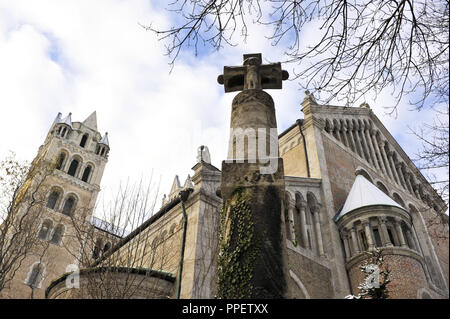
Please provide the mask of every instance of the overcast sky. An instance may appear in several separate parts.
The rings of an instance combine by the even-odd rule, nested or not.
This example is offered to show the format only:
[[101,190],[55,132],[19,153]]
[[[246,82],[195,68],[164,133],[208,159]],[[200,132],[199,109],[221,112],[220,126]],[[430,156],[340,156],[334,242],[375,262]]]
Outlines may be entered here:
[[[162,27],[171,25],[171,16],[155,1],[138,0],[54,1],[36,1],[0,0],[0,158],[4,158],[9,150],[15,151],[19,159],[32,161],[58,112],[65,116],[72,111],[72,121],[82,121],[95,110],[98,118],[98,128],[102,135],[108,131],[111,149],[101,186],[106,199],[118,186],[119,181],[137,181],[141,176],[161,180],[161,193],[168,193],[176,173],[183,184],[196,161],[197,146],[208,145],[211,154],[212,164],[219,168],[226,155],[231,102],[236,93],[225,94],[216,80],[224,65],[241,65],[242,54],[261,52],[266,63],[282,60],[282,48],[273,48],[265,38],[270,32],[261,26],[250,26],[248,42],[196,57],[189,51],[182,54],[170,74],[169,58],[165,56],[164,44],[137,24],[152,24]],[[407,131],[407,125],[420,125],[420,121],[431,121],[431,112],[407,111],[410,107],[405,104],[399,106],[400,113],[397,118],[385,115],[383,107],[393,104],[387,90],[375,100],[370,95],[364,98],[404,149],[411,157],[420,146]],[[295,82],[286,81],[282,90],[269,90],[275,101],[279,133],[298,119],[304,117],[299,108],[304,95]],[[304,30],[301,39],[306,43],[315,37],[313,27]],[[282,66],[289,71],[291,66]]]

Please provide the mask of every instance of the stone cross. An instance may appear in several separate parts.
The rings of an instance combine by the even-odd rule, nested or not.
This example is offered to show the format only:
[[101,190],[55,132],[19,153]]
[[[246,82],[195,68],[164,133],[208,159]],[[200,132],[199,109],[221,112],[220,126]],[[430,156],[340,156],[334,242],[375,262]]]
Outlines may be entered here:
[[281,69],[281,63],[262,64],[262,58],[260,53],[256,54],[243,54],[243,66],[228,67],[224,66],[224,73],[218,77],[218,83],[224,85],[225,92],[242,91],[252,89],[260,90],[265,89],[282,89],[282,81],[288,79],[289,75],[287,71]]

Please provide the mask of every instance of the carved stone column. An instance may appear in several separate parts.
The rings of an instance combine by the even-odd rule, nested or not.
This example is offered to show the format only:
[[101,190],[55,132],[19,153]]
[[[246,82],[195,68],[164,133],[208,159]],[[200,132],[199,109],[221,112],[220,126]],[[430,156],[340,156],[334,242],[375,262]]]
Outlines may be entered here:
[[387,168],[386,170],[387,176],[393,178],[393,174],[391,170],[385,150],[384,146],[386,142],[385,141],[381,141],[379,145],[380,150],[382,158],[382,161],[386,164]]
[[345,229],[343,229],[341,233],[342,239],[343,239],[344,247],[345,252],[346,260],[350,259],[352,256],[351,251],[349,245],[349,238],[348,231]]
[[410,179],[410,174],[406,169],[405,165],[403,162],[402,168],[403,172],[406,182],[407,187],[411,194],[414,194],[414,192]]
[[407,246],[402,229],[401,224],[401,219],[397,218],[395,220],[395,225],[399,241],[400,241],[401,247],[407,247]]
[[350,230],[351,234],[353,247],[353,251],[357,254],[359,254],[361,252],[359,248],[356,232],[355,227],[354,225]]
[[358,127],[357,125],[353,125],[353,133],[354,139],[356,142],[357,150],[358,148],[357,153],[361,156],[359,157],[364,158],[363,150],[361,144],[360,140],[358,136]]
[[307,234],[306,215],[306,203],[307,202],[303,201],[300,203],[300,207],[296,207],[299,209],[300,215],[300,222],[301,236],[304,247],[305,248],[311,249]]
[[399,185],[400,185],[400,181],[396,170],[395,167],[396,167],[395,164],[393,156],[394,152],[392,151],[390,151],[388,155],[390,165],[394,174],[393,175],[393,180]]
[[374,250],[375,247],[370,226],[370,224],[369,220],[365,219],[362,219],[361,222],[364,228],[364,229],[368,243],[369,248],[368,246],[369,251],[372,250]]
[[325,256],[324,251],[322,236],[320,218],[320,207],[317,207],[313,213],[314,224],[315,226],[315,230],[317,242],[319,256],[323,257]]
[[365,131],[366,139],[366,140],[368,143],[370,150],[373,164],[377,169],[381,170],[381,168],[377,160],[376,154],[375,153],[375,149],[373,145],[373,142],[370,135],[370,128],[367,127]]
[[372,129],[370,132],[373,143],[373,144],[375,147],[377,155],[378,153],[379,163],[381,166],[382,171],[387,175],[388,174],[382,158],[382,156],[377,139],[375,130]]
[[346,130],[349,142],[350,149],[354,152],[357,153],[356,146],[353,136],[352,131],[353,126],[350,122],[347,126],[346,124]]
[[405,181],[402,170],[401,169],[401,164],[399,161],[396,166],[396,170],[398,174],[400,181],[401,182],[400,185],[402,185],[403,188],[407,190],[406,182]]
[[393,245],[393,244],[390,240],[386,224],[387,220],[387,218],[385,217],[379,217],[378,220],[381,230],[383,242],[383,246],[388,247],[392,247]]
[[375,165],[372,160],[370,148],[366,139],[365,133],[365,129],[364,126],[361,126],[360,128],[361,132],[362,142],[364,146],[366,157],[367,162],[372,164]]
[[295,220],[294,216],[295,210],[295,206],[290,203],[287,203],[288,206],[289,204],[288,211],[288,217],[289,229],[291,241],[295,241],[296,239],[295,226]]

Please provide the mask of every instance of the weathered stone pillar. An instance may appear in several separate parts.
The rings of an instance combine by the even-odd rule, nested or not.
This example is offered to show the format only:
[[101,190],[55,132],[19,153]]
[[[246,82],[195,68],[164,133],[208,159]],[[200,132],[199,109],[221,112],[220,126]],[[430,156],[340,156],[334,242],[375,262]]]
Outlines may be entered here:
[[361,144],[360,140],[358,136],[358,127],[357,125],[353,125],[353,129],[352,134],[356,143],[357,153],[361,156],[359,157],[364,158],[363,150]]
[[407,246],[403,233],[401,226],[401,220],[397,218],[395,220],[395,225],[397,233],[397,235],[401,245],[401,247],[407,247]]
[[300,222],[301,236],[304,247],[305,248],[311,249],[308,238],[307,234],[306,217],[306,202],[302,201],[304,202],[301,202],[298,208],[300,213]]
[[370,152],[371,152],[371,156],[374,167],[381,169],[381,168],[378,163],[372,141],[370,135],[370,128],[366,127],[365,131],[366,141],[369,146]]
[[386,172],[387,176],[393,178],[393,174],[392,172],[389,164],[387,155],[384,147],[386,142],[385,141],[381,141],[379,145],[379,147],[381,154],[382,158],[382,162],[385,163],[386,168]]
[[225,92],[242,91],[233,98],[231,117],[230,151],[227,160],[222,162],[221,193],[224,205],[222,214],[221,235],[221,245],[218,260],[218,297],[223,298],[283,298],[286,284],[283,268],[282,213],[284,211],[285,191],[283,161],[278,155],[278,141],[274,102],[271,96],[262,89],[281,89],[282,80],[287,79],[287,72],[281,70],[281,63],[262,65],[261,54],[244,55],[244,66],[232,67],[224,67],[224,74],[218,77],[219,84],[224,84]]
[[361,252],[359,248],[358,243],[355,227],[353,226],[350,231],[351,231],[352,242],[353,246],[353,251],[356,253],[354,254],[359,254]]
[[394,182],[395,182],[399,185],[400,185],[400,181],[395,168],[396,167],[395,164],[393,157],[394,152],[392,151],[391,150],[388,154],[389,163],[393,173],[393,178]]
[[297,238],[295,230],[295,222],[294,213],[295,207],[290,203],[286,203],[287,206],[288,204],[288,224],[289,222],[288,228],[290,233],[290,237],[291,241],[295,241]]
[[321,206],[317,207],[313,213],[314,223],[318,249],[319,256],[323,257],[325,256],[324,251],[322,236],[320,218],[320,207]]
[[349,238],[348,231],[345,229],[343,229],[341,233],[342,239],[343,239],[344,247],[345,252],[346,260],[350,259],[352,256],[351,251],[349,245]]
[[387,220],[386,217],[379,217],[378,220],[381,230],[383,241],[383,246],[390,247],[394,246],[393,245],[390,240],[386,224]]
[[379,160],[379,165],[381,165],[381,168],[384,173],[388,176],[389,176],[385,167],[384,164],[378,142],[377,141],[376,134],[375,130],[371,129],[370,133],[372,138],[373,144],[375,146],[376,152],[378,156]]
[[353,137],[351,133],[351,126],[346,124],[344,121],[345,124],[344,125],[345,134],[347,138],[348,143],[348,147],[353,151],[356,152],[356,150],[354,144]]
[[370,228],[370,224],[369,220],[365,219],[361,220],[362,225],[363,225],[366,236],[368,243],[368,250],[374,250],[375,247],[373,238],[372,237],[372,233]]

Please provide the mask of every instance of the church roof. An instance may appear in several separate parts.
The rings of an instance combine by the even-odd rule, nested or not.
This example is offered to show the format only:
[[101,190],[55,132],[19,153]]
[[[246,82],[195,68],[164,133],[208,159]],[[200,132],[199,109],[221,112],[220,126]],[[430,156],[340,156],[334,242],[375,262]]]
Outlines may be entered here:
[[96,111],[93,112],[93,113],[86,118],[83,122],[84,125],[96,131],[97,131],[97,122]]
[[382,191],[363,176],[362,175],[358,175],[355,180],[353,185],[348,195],[344,205],[340,211],[335,217],[335,222],[344,215],[359,208],[378,205],[391,206],[405,209],[397,203],[388,196]]

